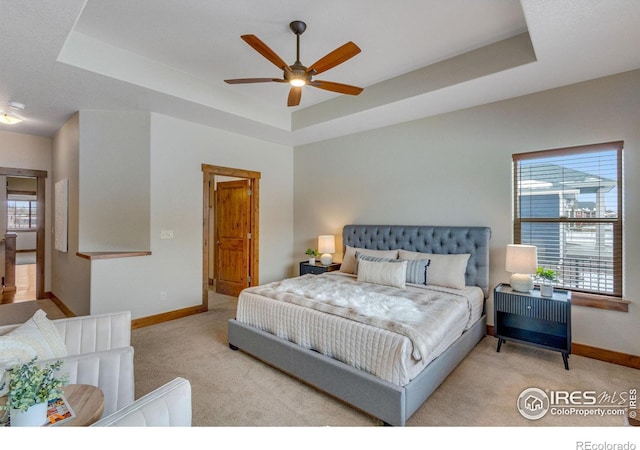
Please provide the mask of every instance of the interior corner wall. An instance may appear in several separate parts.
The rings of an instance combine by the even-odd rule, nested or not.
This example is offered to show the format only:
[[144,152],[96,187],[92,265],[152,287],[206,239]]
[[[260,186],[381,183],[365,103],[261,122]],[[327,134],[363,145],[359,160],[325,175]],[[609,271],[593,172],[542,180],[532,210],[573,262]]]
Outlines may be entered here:
[[[68,247],[67,252],[57,251],[51,243],[52,252],[52,293],[58,298],[76,315],[90,315],[90,262],[77,256],[78,248],[79,208],[79,115],[76,113],[56,134],[53,139],[52,152],[52,187],[59,181],[68,179]],[[55,198],[52,198],[52,208],[55,212]],[[50,222],[52,232],[54,224]]]
[[[3,201],[0,204],[0,236],[4,237],[6,233],[6,206],[7,202]],[[0,174],[0,198],[5,199],[7,194],[6,185],[6,176]],[[5,260],[5,245],[3,240],[0,244],[0,262]],[[5,264],[0,264],[0,277],[5,277]]]
[[150,125],[150,113],[107,111],[82,111],[80,113],[79,126],[79,238],[78,248],[82,252],[125,251],[148,251],[150,247],[149,227],[150,223],[150,181],[149,177]]
[[[640,70],[629,72],[486,105],[294,148],[294,251],[299,260],[303,260],[306,247],[315,247],[318,234],[335,234],[339,239],[336,244],[341,248],[341,230],[346,223],[371,224],[482,225],[492,228],[490,279],[491,286],[510,280],[504,268],[505,248],[512,240],[512,154],[517,153],[621,140],[625,141],[624,156],[624,294],[633,301],[627,313],[573,306],[573,342],[640,356],[640,277],[635,275],[640,264],[640,196],[640,122]],[[491,298],[487,301],[488,323],[493,324],[493,303]]]
[[[10,168],[47,171],[48,176],[45,181],[45,221],[46,225],[45,234],[45,278],[44,288],[46,292],[51,292],[51,236],[49,232],[52,218],[52,199],[53,195],[52,188],[52,140],[47,137],[37,136],[5,131],[0,131],[0,166]],[[6,232],[6,202],[2,201],[0,205],[0,232],[3,236]],[[6,177],[0,177],[2,186],[0,190],[0,198],[6,199]],[[0,251],[0,261],[4,261],[4,244]],[[4,276],[4,264],[0,264],[2,268],[0,272]]]
[[[157,114],[151,114],[150,141],[150,256],[96,260],[92,261],[91,284],[91,313],[124,310],[130,310],[133,318],[141,318],[201,305],[203,276],[203,164],[235,168],[260,172],[259,239],[260,262],[259,281],[263,283],[290,276],[293,264],[292,240],[293,232],[293,163],[292,148]],[[173,230],[173,239],[160,239],[161,230]]]

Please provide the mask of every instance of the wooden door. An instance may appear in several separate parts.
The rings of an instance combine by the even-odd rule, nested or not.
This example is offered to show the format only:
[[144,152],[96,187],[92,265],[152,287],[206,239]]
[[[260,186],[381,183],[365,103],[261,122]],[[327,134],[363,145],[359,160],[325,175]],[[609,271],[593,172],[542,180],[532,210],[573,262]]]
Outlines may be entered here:
[[239,295],[240,291],[248,286],[249,263],[250,217],[250,188],[249,180],[237,180],[239,181],[220,182],[216,184],[215,199],[215,282],[217,293],[234,296]]

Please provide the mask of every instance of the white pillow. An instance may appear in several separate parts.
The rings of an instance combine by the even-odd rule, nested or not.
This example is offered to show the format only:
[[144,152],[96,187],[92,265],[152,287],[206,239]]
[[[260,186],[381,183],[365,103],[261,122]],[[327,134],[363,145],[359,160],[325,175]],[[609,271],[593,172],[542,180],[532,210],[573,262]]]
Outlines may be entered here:
[[406,278],[407,261],[395,262],[389,262],[369,261],[360,259],[359,263],[358,274],[358,281],[378,284],[396,287],[404,289],[406,286],[405,282]]
[[0,336],[0,365],[10,365],[28,362],[35,357],[39,359],[48,359],[52,358],[63,357],[67,355],[67,349],[55,325],[46,317],[46,313],[40,309],[26,322],[10,332],[4,335]]
[[423,259],[431,259],[427,273],[427,285],[435,285],[457,289],[462,289],[466,286],[465,279],[465,275],[468,261],[471,254],[434,254],[399,250],[399,258],[408,260]]
[[363,260],[372,261],[378,261],[398,263],[403,261],[407,262],[406,277],[406,283],[409,283],[426,285],[427,275],[427,269],[430,263],[430,260],[426,259],[404,260],[378,257],[363,255],[357,250],[356,255],[355,273],[358,274],[358,269],[359,261]]
[[343,259],[341,264],[340,271],[351,274],[355,274],[355,255],[356,251],[364,255],[393,259],[397,259],[398,255],[398,250],[374,250],[351,247],[347,245]]

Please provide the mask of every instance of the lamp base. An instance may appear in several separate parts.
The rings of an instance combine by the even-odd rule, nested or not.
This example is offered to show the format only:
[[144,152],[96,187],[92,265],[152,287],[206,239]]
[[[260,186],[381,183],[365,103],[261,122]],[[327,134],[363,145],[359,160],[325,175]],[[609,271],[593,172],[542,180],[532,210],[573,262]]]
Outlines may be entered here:
[[332,255],[327,253],[323,254],[322,253],[320,260],[321,264],[327,266],[331,264],[332,264]]
[[516,291],[521,292],[530,292],[533,288],[533,281],[532,277],[528,274],[519,274],[515,273],[511,275],[510,282],[511,288]]

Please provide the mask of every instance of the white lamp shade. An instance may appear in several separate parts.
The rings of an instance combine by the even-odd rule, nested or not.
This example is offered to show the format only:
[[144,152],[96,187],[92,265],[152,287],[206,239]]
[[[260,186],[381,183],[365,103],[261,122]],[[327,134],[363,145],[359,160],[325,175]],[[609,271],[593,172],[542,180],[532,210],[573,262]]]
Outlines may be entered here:
[[335,239],[333,235],[322,235],[318,237],[318,249],[319,253],[335,253]]
[[519,244],[508,244],[507,249],[505,267],[506,271],[511,272],[510,284],[513,289],[520,292],[529,292],[533,287],[533,281],[530,274],[535,273],[537,269],[537,250],[536,246]]
[[318,251],[322,254],[320,260],[323,265],[328,265],[332,263],[332,257],[331,253],[335,253],[335,239],[333,235],[322,235],[318,237]]
[[505,268],[507,272],[525,274],[531,274],[536,272],[537,268],[537,246],[517,244],[509,244],[507,248]]

